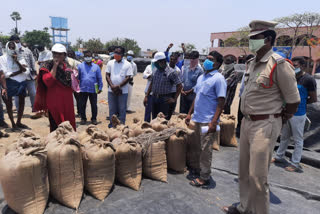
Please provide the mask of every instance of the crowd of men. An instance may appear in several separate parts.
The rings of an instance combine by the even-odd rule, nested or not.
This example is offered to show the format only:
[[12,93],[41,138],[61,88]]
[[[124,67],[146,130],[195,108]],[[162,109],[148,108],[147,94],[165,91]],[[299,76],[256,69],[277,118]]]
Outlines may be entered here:
[[[216,136],[221,113],[230,114],[230,107],[235,95],[237,85],[241,82],[237,133],[240,137],[239,181],[240,191],[240,205],[224,207],[225,213],[253,213],[260,214],[269,213],[269,198],[268,175],[270,163],[283,161],[285,151],[292,136],[295,144],[295,150],[292,157],[292,164],[285,169],[292,172],[302,171],[300,164],[303,145],[303,132],[306,119],[306,105],[317,101],[316,84],[312,76],[305,72],[305,61],[303,57],[292,58],[292,62],[272,51],[276,36],[275,27],[276,23],[264,21],[252,21],[250,25],[249,48],[254,55],[248,55],[243,64],[235,62],[231,57],[224,57],[216,51],[210,52],[201,66],[198,51],[187,52],[182,44],[183,53],[176,52],[168,53],[174,44],[169,45],[166,51],[153,53],[151,64],[146,67],[142,77],[147,80],[143,103],[145,107],[144,120],[148,122],[162,112],[168,121],[175,112],[178,98],[180,95],[180,107],[179,112],[187,114],[185,121],[187,125],[194,120],[199,152],[199,163],[197,169],[190,169],[194,178],[190,183],[193,187],[201,187],[210,184],[212,153],[212,144]],[[21,121],[24,110],[25,98],[28,92],[35,116],[48,113],[52,132],[60,122],[71,116],[63,113],[64,109],[68,102],[63,103],[64,107],[58,107],[57,100],[51,103],[49,95],[59,97],[66,93],[73,109],[73,92],[77,105],[77,112],[83,125],[87,124],[86,109],[88,97],[91,105],[91,123],[97,125],[97,95],[102,92],[103,86],[101,64],[91,51],[84,51],[84,62],[76,61],[73,51],[67,51],[63,45],[57,44],[52,47],[52,51],[41,49],[38,60],[40,67],[38,81],[45,93],[36,90],[36,76],[35,61],[29,49],[21,46],[19,37],[12,36],[6,46],[6,54],[0,57],[0,66],[2,95],[13,130],[27,128]],[[112,127],[111,119],[115,114],[124,125],[127,113],[132,113],[131,103],[133,91],[134,77],[137,73],[137,65],[133,62],[134,53],[130,49],[127,53],[123,47],[109,47],[110,59],[105,67],[105,77],[108,84],[109,127]],[[276,141],[282,129],[280,146],[274,159],[272,156]],[[1,103],[0,108],[0,127],[8,127],[4,120]],[[44,95],[50,108],[38,108]],[[13,99],[14,98],[18,115],[16,123],[13,118]]]

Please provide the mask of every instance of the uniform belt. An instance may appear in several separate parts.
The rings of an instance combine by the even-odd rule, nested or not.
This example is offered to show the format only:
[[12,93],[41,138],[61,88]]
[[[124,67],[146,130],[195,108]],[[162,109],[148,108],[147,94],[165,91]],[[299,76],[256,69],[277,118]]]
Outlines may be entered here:
[[[256,121],[268,119],[271,115],[267,114],[265,115],[244,115],[244,116],[247,120]],[[282,114],[280,113],[278,114],[273,114],[274,117],[277,118],[282,116]]]

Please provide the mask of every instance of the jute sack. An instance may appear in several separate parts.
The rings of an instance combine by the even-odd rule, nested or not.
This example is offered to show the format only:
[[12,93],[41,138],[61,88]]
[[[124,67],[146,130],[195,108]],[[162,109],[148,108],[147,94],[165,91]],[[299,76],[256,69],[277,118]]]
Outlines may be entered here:
[[79,134],[79,141],[82,145],[82,143],[88,141],[88,139],[91,139],[91,137],[95,131],[99,131],[99,129],[94,125],[89,125],[86,129],[86,130]]
[[21,144],[27,143],[24,141],[20,141],[21,139],[25,139],[27,138],[33,140],[29,142],[27,144],[28,147],[32,146],[30,144],[30,143],[37,147],[44,147],[43,143],[41,141],[40,136],[29,130],[23,130],[19,135],[17,139],[17,140],[13,141],[15,142],[6,147],[5,154],[7,154],[11,151],[15,151],[17,148],[19,146],[17,145],[23,143]]
[[57,129],[49,134],[48,135],[45,139],[44,143],[47,144],[53,142],[55,142],[61,139],[65,139],[68,135],[69,137],[71,134],[74,139],[78,139],[78,134],[74,131],[72,126],[69,121],[65,121],[59,125]]
[[88,192],[92,194],[96,198],[100,200],[104,200],[109,193],[114,183],[115,175],[115,150],[112,144],[103,140],[99,139],[92,139],[89,143],[85,143],[83,151],[83,158],[84,180],[84,185]]
[[143,157],[143,172],[144,176],[157,180],[164,182],[167,182],[167,169],[166,148],[166,143],[163,141],[158,141],[158,142],[150,144],[144,156]]
[[84,145],[88,143],[90,144],[92,140],[98,139],[103,141],[105,142],[109,142],[109,138],[106,132],[99,130],[95,130],[89,135],[88,135],[84,138],[82,139],[81,144]]
[[186,158],[187,166],[192,169],[199,169],[200,167],[199,163],[200,151],[200,142],[197,141],[197,139],[196,132],[193,130],[187,129],[187,134],[185,135],[185,139],[187,146],[187,153]]
[[215,136],[213,144],[213,149],[219,151],[220,149],[220,131],[218,131]]
[[168,168],[180,173],[185,171],[186,166],[186,157],[187,145],[184,137],[187,133],[186,131],[182,129],[177,129],[176,134],[171,136],[167,141],[167,156]]
[[237,141],[235,135],[235,117],[232,115],[226,115],[222,114],[220,118],[221,121],[220,124],[221,129],[220,134],[220,144],[226,146],[237,147]]
[[48,158],[48,166],[50,186],[50,194],[57,200],[63,204],[71,208],[77,209],[80,203],[82,197],[84,184],[83,177],[83,173],[82,156],[80,148],[80,143],[75,139],[71,136],[63,139],[59,139],[58,141],[52,141],[47,144]]
[[141,151],[142,151],[141,147],[138,143],[131,139],[126,140],[126,139],[119,140],[120,138],[116,139],[114,144],[116,151],[116,180],[122,184],[131,188],[138,191],[140,187],[142,176],[142,155]]
[[168,128],[168,122],[165,118],[164,114],[161,112],[160,112],[155,119],[153,119],[150,123],[152,127],[152,129],[153,129],[158,132],[162,131],[167,128]]
[[25,139],[21,138],[18,146],[15,151],[12,151],[5,155],[0,162],[0,179],[5,199],[8,204],[8,206],[16,212],[22,214],[40,214],[44,213],[49,195],[49,186],[47,166],[47,156],[43,146],[39,143],[35,143],[32,139]]

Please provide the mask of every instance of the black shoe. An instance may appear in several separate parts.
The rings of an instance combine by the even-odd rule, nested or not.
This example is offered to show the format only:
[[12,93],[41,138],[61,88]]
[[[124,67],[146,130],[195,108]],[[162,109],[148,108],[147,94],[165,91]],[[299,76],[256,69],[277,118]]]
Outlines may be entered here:
[[6,122],[2,120],[1,122],[0,120],[0,127],[7,128],[9,128],[9,126]]
[[98,124],[97,120],[93,120],[92,119],[91,124],[96,125]]
[[86,120],[81,120],[80,125],[85,125],[86,124]]

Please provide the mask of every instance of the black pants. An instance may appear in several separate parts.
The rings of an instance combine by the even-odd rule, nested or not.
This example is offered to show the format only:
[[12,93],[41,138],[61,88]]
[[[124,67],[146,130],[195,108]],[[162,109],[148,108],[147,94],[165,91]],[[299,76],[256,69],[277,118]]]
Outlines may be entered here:
[[169,94],[166,96],[156,97],[158,96],[153,96],[152,101],[152,118],[154,119],[157,117],[158,113],[162,112],[166,117],[167,120],[170,120],[172,114],[172,112],[170,116],[170,109],[172,109],[172,107],[171,105],[167,103],[167,101],[169,98],[173,98],[175,93],[171,94]]
[[50,132],[51,132],[55,131],[58,127],[58,126],[52,116],[50,112],[48,111],[50,127]]
[[80,92],[80,96],[79,98],[80,104],[80,108],[81,120],[87,120],[86,115],[86,106],[88,98],[89,98],[91,106],[92,115],[91,120],[96,120],[98,108],[97,110],[97,94],[95,93]]
[[194,100],[196,96],[196,94],[195,93],[191,93],[185,96],[181,95],[180,98],[180,113],[188,114]]
[[79,101],[80,97],[80,93],[76,92],[73,93],[76,101],[77,109],[77,114],[80,115],[80,99]]

